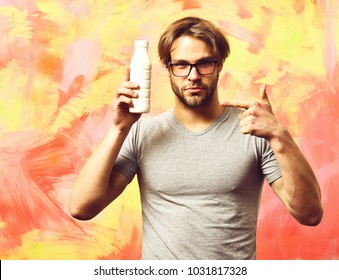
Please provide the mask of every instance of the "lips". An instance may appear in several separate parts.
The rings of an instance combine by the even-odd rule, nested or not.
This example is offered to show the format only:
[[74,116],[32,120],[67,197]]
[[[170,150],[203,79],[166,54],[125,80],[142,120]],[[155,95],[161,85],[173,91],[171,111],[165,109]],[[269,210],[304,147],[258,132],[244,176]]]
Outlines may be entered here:
[[201,92],[201,91],[205,89],[202,87],[187,87],[185,90],[189,92],[194,94],[197,93]]

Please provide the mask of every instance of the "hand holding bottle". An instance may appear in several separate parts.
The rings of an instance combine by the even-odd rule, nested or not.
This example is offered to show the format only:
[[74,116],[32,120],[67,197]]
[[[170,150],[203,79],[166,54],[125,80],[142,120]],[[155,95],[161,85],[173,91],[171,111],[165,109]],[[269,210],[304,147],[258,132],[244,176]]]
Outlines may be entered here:
[[121,131],[129,130],[133,123],[139,119],[142,113],[148,113],[150,110],[150,98],[151,76],[151,61],[148,52],[148,41],[142,40],[136,40],[134,44],[135,49],[131,59],[130,68],[126,69],[124,80],[117,89],[117,95],[114,105],[113,126]]
[[130,113],[130,108],[134,106],[131,98],[138,98],[138,94],[135,90],[140,89],[139,85],[135,83],[130,81],[130,69],[127,67],[124,77],[123,81],[117,89],[117,93],[116,98],[113,104],[113,121],[112,125],[121,131],[128,131],[131,127],[140,117],[142,113]]

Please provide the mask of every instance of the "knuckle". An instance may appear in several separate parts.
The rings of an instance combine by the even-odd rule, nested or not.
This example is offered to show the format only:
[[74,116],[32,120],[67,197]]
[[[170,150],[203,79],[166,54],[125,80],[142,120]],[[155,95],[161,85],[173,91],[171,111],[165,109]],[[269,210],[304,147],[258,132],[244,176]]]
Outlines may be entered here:
[[118,87],[116,91],[117,96],[121,96],[121,95],[125,94],[126,90],[126,88],[122,87]]
[[126,102],[126,97],[122,95],[120,96],[119,96],[117,100],[117,104],[121,104]]
[[253,113],[261,107],[261,103],[257,101],[256,101],[252,103],[251,110]]
[[253,115],[249,117],[249,121],[248,119],[250,125],[253,125],[255,123],[256,119],[257,118]]
[[247,110],[247,115],[250,116],[254,116],[255,115],[255,111],[253,107],[251,107],[251,108]]

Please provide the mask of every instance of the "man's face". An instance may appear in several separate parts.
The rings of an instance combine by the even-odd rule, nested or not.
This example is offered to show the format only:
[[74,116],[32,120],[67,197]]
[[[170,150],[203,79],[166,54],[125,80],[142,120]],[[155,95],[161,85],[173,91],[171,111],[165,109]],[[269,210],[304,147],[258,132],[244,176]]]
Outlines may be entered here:
[[[170,78],[172,90],[182,104],[189,108],[198,108],[209,104],[215,92],[216,92],[220,67],[216,66],[214,73],[207,75],[201,75],[194,66],[187,77],[176,77],[170,69]],[[215,60],[208,45],[202,41],[189,36],[182,36],[175,40],[172,46],[171,55],[171,64],[178,64],[180,68],[181,65],[205,62],[209,62]]]

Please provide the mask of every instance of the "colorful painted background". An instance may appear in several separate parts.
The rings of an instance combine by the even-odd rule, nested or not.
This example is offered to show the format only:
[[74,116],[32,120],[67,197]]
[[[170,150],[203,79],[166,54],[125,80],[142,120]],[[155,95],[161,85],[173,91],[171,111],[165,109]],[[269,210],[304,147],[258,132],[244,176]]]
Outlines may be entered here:
[[288,128],[314,169],[321,185],[325,215],[319,227],[312,228],[299,225],[289,215],[266,184],[264,188],[258,226],[257,259],[339,259],[339,67],[339,1],[335,0],[241,0],[171,0],[112,0],[0,0],[0,259],[140,259],[141,239],[141,220],[138,188],[135,180],[120,198],[90,222],[71,219],[67,206],[72,186],[83,164],[105,133],[111,121],[112,114],[111,103],[133,51],[133,40],[148,38],[153,65],[152,94],[152,110],[149,116],[165,111],[172,106],[173,95],[158,59],[156,49],[160,34],[169,23],[181,17],[190,15],[201,16],[213,22],[225,32],[231,45],[231,52],[220,77],[221,99],[257,99],[259,84],[267,83],[270,98],[277,116]]

